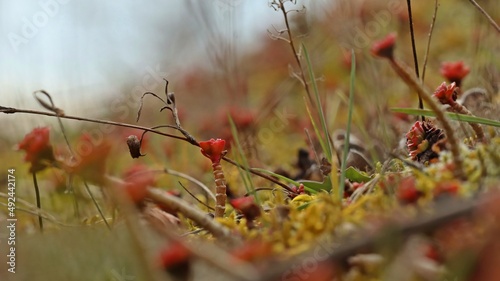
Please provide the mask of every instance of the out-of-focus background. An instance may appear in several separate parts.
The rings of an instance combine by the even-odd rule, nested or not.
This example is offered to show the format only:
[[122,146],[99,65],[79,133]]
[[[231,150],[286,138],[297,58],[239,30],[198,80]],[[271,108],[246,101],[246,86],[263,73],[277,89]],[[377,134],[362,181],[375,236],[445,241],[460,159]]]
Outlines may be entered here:
[[[160,89],[163,85],[162,78],[169,78],[172,90],[181,83],[177,81],[187,73],[203,75],[200,69],[207,69],[228,74],[227,80],[233,79],[234,69],[243,67],[237,63],[244,55],[264,44],[266,30],[281,22],[281,18],[269,6],[267,1],[222,0],[208,1],[151,1],[147,3],[132,1],[111,2],[59,0],[26,1],[0,1],[0,35],[0,93],[2,106],[38,108],[31,92],[41,89],[48,91],[53,97],[56,105],[72,115],[96,116],[110,111],[111,100],[126,98],[131,95],[140,95],[145,90],[151,91]],[[15,118],[15,126],[9,126],[13,133],[46,122],[37,117]],[[317,1],[312,5],[315,10],[330,4],[325,1]],[[5,119],[3,115],[1,120],[12,122],[13,118]],[[205,95],[212,96],[208,90]]]

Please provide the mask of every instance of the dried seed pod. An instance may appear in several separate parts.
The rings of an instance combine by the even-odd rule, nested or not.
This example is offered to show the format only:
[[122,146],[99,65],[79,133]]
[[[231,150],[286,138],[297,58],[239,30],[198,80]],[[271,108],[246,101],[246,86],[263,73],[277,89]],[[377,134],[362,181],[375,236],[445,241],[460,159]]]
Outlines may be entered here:
[[423,163],[437,159],[439,150],[433,148],[437,148],[434,144],[440,143],[439,147],[442,148],[444,144],[440,142],[446,139],[444,131],[434,126],[430,121],[417,121],[406,135],[407,139],[406,143],[408,148],[410,157],[414,160]]
[[127,144],[129,148],[130,154],[132,158],[138,158],[145,155],[140,153],[141,143],[137,136],[133,135],[131,135],[127,137]]

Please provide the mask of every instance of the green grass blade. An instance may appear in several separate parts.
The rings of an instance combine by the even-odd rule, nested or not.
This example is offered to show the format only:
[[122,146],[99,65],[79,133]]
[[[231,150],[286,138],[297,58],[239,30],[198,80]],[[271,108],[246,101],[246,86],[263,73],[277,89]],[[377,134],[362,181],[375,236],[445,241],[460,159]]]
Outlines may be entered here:
[[[320,119],[323,130],[324,136],[325,146],[327,150],[323,152],[326,154],[328,159],[331,163],[331,158],[333,154],[332,145],[331,143],[326,121],[321,102],[317,85],[312,66],[308,52],[306,46],[302,43],[302,49],[306,60],[309,77],[312,85],[316,101],[316,105],[318,110],[319,119]],[[317,136],[320,138],[320,135]]]
[[[446,112],[447,117],[453,120],[471,123],[475,123],[485,125],[496,127],[500,127],[500,121],[484,118],[456,113]],[[418,116],[420,115],[428,117],[435,117],[435,113],[430,110],[417,109],[411,108],[391,108],[392,112],[402,113],[410,115],[414,115]]]
[[247,193],[254,195],[255,200],[258,206],[259,204],[260,206],[260,201],[255,191],[255,187],[251,178],[250,172],[249,172],[248,168],[249,166],[248,161],[244,153],[240,143],[238,134],[236,126],[233,120],[229,114],[228,117],[230,124],[232,135],[240,158],[245,168],[243,173],[240,168],[238,169],[243,180]]
[[354,101],[354,86],[356,66],[356,62],[354,50],[351,50],[351,62],[350,85],[349,93],[348,114],[348,118],[345,138],[344,139],[344,148],[342,158],[341,169],[341,173],[339,181],[339,198],[342,199],[344,192],[344,183],[346,175],[346,162],[349,150],[351,125]]

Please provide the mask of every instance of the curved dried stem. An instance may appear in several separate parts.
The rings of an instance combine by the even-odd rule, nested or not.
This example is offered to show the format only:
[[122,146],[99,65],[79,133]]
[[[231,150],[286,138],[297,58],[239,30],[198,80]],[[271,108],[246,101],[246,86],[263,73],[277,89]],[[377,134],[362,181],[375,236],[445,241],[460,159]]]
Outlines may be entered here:
[[216,201],[216,198],[212,191],[205,185],[201,182],[195,178],[192,177],[188,175],[171,169],[165,168],[163,171],[164,173],[180,177],[185,179],[193,183],[202,189],[209,197],[215,201]]
[[102,219],[109,230],[111,230],[111,228],[106,218],[105,217],[103,212],[100,206],[92,193],[88,184],[84,179],[83,182],[87,192],[91,198],[91,199],[96,207],[97,210]]
[[492,26],[495,28],[498,33],[500,33],[500,27],[486,11],[474,0],[469,0],[469,2],[470,2],[484,15]]
[[[55,104],[50,94],[44,90],[39,90],[32,93],[37,101],[38,101],[41,106],[48,110],[53,112],[57,115],[57,119],[62,133],[66,143],[68,149],[72,157],[74,157],[74,153],[69,142],[66,132],[60,117],[65,115],[63,110],[55,106]],[[44,95],[48,98],[50,104],[47,103],[36,95],[40,93]]]
[[286,190],[291,193],[294,193],[291,188],[277,179],[262,173],[256,170],[251,168],[247,168],[233,160],[223,155],[222,159],[227,162],[232,164],[233,165],[242,169],[248,170],[251,173],[260,177],[268,180],[282,187]]
[[143,100],[146,95],[151,95],[162,101],[165,104],[167,104],[162,98],[155,94],[151,92],[145,92],[141,97],[140,102],[140,106],[138,111],[137,114],[136,122],[138,122],[140,118],[143,106]]
[[199,203],[206,207],[208,209],[214,211],[215,209],[204,202],[203,202],[199,199],[192,193],[179,181],[178,180],[179,185],[194,199]]
[[[293,57],[294,57],[298,67],[299,67],[300,80],[304,82],[304,86],[308,99],[310,103],[314,108],[316,107],[314,102],[312,96],[309,86],[307,82],[301,61],[299,51],[295,45],[295,43],[293,39],[294,37],[291,30],[289,21],[288,12],[285,7],[284,3],[289,2],[296,5],[296,1],[282,0],[276,0],[272,2],[271,1],[270,5],[273,9],[281,11],[283,15],[285,23],[287,36],[288,36],[288,40],[285,39],[290,46],[293,53]],[[295,10],[289,10],[292,11],[297,11]],[[302,11],[302,9],[298,11]]]
[[[183,137],[162,132],[157,130],[142,126],[119,122],[105,120],[66,115],[59,117],[63,119],[68,119],[89,122],[116,126],[125,127],[142,130],[149,131],[156,134],[189,142],[185,137]],[[0,113],[10,114],[21,113],[31,114],[36,115],[40,115],[52,117],[58,117],[57,114],[53,113],[34,110],[19,109],[10,107],[6,107],[0,106]],[[200,146],[195,144],[193,145]]]

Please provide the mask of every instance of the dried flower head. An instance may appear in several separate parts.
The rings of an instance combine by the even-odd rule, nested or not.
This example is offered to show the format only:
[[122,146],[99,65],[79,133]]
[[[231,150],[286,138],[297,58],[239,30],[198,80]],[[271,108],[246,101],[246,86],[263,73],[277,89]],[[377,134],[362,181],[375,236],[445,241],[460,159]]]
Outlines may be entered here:
[[35,172],[40,171],[44,169],[49,166],[51,162],[55,161],[52,147],[49,142],[49,135],[50,131],[49,127],[44,127],[40,128],[36,128],[26,135],[24,138],[17,146],[18,149],[26,151],[26,155],[24,160],[31,163],[30,172]]
[[216,140],[212,138],[208,141],[203,141],[199,142],[201,149],[202,154],[207,157],[213,162],[211,163],[219,163],[223,155],[222,156],[225,146],[225,140],[221,139],[216,139]]
[[443,104],[453,105],[455,102],[457,98],[457,94],[458,88],[455,83],[456,82],[452,82],[450,85],[446,85],[446,82],[444,82],[439,86],[437,87],[433,95],[436,98]]
[[442,130],[434,126],[431,122],[427,121],[417,121],[406,135],[407,139],[406,143],[408,148],[410,157],[414,160],[416,160],[423,163],[437,159],[439,150],[434,149],[434,145],[439,145],[440,150],[442,148],[441,141],[445,139],[445,135]]
[[441,65],[440,72],[450,83],[454,82],[455,83],[459,86],[461,85],[461,81],[468,75],[470,71],[470,67],[466,66],[463,61],[457,61],[455,62],[443,62]]
[[384,58],[393,59],[393,57],[395,42],[397,35],[396,33],[390,33],[384,38],[380,40],[373,43],[370,52],[375,56]]
[[141,152],[141,142],[138,138],[138,137],[134,135],[131,135],[127,137],[127,141],[126,141],[129,148],[129,151],[132,158],[138,158],[142,156],[144,156]]

